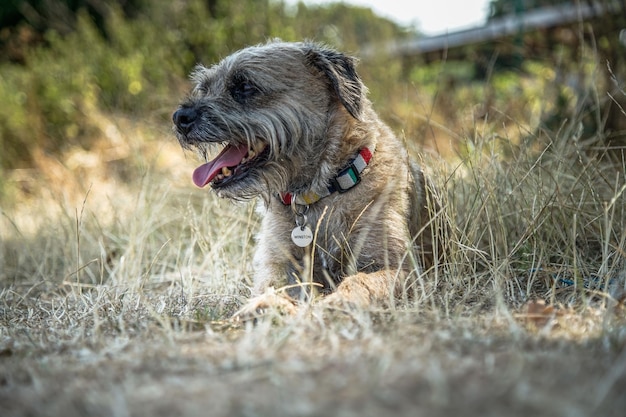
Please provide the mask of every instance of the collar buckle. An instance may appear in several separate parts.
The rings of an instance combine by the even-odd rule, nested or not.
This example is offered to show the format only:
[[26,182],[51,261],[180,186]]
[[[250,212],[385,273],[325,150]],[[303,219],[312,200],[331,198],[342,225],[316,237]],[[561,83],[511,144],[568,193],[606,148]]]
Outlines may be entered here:
[[337,176],[331,179],[330,183],[332,190],[331,192],[336,191],[340,193],[344,193],[349,190],[353,187],[357,185],[361,180],[361,176],[357,168],[354,163],[354,160],[352,160],[349,165],[340,171]]

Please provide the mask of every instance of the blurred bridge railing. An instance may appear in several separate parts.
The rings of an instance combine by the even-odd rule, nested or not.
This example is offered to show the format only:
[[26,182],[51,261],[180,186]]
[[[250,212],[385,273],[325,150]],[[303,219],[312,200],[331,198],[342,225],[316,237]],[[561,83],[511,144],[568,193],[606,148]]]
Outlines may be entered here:
[[[571,4],[539,8],[491,20],[486,25],[482,26],[434,36],[413,39],[381,45],[368,45],[362,49],[360,55],[365,58],[382,52],[394,56],[413,56],[439,52],[451,49],[493,40],[530,31],[568,25],[606,16],[626,14],[626,6],[623,0],[591,0],[585,3]],[[626,27],[620,35],[621,42],[626,45]]]

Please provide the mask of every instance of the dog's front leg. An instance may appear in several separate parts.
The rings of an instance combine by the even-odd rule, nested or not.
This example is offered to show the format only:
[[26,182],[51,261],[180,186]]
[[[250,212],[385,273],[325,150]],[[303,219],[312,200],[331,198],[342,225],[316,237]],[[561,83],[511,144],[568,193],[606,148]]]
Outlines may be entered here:
[[347,277],[339,284],[334,292],[320,300],[319,305],[325,308],[365,308],[376,305],[382,305],[389,304],[391,300],[395,295],[399,281],[398,272],[391,270],[383,270],[375,272],[365,273],[361,272]]
[[260,237],[254,259],[255,269],[254,283],[252,289],[252,297],[235,313],[234,318],[239,321],[254,320],[273,314],[286,315],[294,315],[298,312],[297,302],[299,298],[300,286],[296,285],[298,269],[293,260],[288,254],[284,246],[280,246],[280,242],[275,241],[273,233],[266,233]]

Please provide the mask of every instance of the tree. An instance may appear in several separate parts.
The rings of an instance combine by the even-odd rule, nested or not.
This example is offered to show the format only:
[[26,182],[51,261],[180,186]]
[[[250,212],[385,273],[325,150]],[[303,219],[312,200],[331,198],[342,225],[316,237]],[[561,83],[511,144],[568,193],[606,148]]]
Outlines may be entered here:
[[[512,15],[518,15],[542,8],[555,7],[569,8],[574,7],[589,8],[597,12],[591,17],[572,23],[552,26],[534,33],[523,33],[524,55],[536,57],[543,55],[543,59],[556,63],[564,61],[558,57],[565,51],[574,63],[574,67],[563,69],[572,73],[578,71],[579,76],[578,95],[579,103],[575,106],[578,110],[592,113],[584,119],[588,121],[586,128],[589,133],[598,134],[606,139],[607,143],[621,149],[626,143],[626,91],[626,7],[621,0],[595,0],[577,1],[555,0],[491,0],[489,21]],[[583,57],[593,55],[596,62],[597,79],[581,79]],[[590,93],[589,89],[596,89],[598,95]],[[587,76],[596,74],[583,74]]]

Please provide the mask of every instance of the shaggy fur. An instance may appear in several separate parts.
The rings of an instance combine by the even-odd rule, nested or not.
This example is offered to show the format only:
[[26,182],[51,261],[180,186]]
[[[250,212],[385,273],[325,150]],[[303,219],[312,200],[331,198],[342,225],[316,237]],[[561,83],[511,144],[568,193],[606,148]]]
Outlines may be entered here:
[[[411,162],[403,144],[379,118],[366,97],[366,89],[355,70],[355,59],[318,44],[271,42],[238,51],[210,68],[198,66],[191,76],[195,87],[173,115],[177,137],[184,148],[195,148],[206,158],[211,144],[222,144],[231,148],[255,150],[253,157],[245,156],[242,163],[227,170],[231,175],[219,175],[208,182],[219,196],[237,200],[262,198],[263,219],[255,257],[254,297],[242,311],[251,312],[274,306],[292,312],[296,300],[309,297],[312,287],[327,295],[323,303],[327,305],[348,304],[362,306],[386,302],[406,289],[406,278],[422,272],[413,260],[418,259],[424,269],[429,267],[442,251],[432,244],[434,235],[438,234],[431,215],[439,210],[419,167]],[[330,181],[365,147],[374,151],[371,161],[362,173],[360,183],[344,193],[336,192],[308,205],[285,205],[278,196],[288,191],[294,195],[327,188]],[[307,225],[315,232],[315,242],[304,249],[296,246],[289,237],[296,224],[296,213],[305,213]],[[284,292],[276,293],[274,289],[286,288]]]

